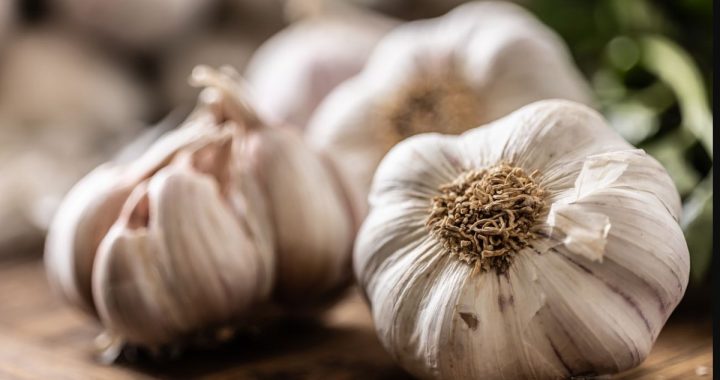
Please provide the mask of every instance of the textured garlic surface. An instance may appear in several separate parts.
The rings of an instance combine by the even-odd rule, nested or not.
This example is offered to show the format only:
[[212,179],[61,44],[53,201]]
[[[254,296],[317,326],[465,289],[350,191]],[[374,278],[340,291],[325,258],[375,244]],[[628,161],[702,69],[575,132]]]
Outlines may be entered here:
[[307,18],[294,23],[279,32],[262,44],[249,62],[246,72],[247,79],[250,84],[263,111],[302,130],[304,129],[312,113],[325,96],[341,82],[360,72],[373,48],[380,39],[396,22],[357,11],[350,15],[345,12]]
[[300,305],[319,308],[346,286],[351,276],[352,220],[340,189],[319,155],[307,147],[294,130],[264,124],[247,101],[237,73],[226,67],[219,72],[203,66],[193,71],[193,82],[203,88],[197,109],[182,125],[157,139],[137,159],[103,164],[75,185],[65,198],[51,226],[45,248],[46,267],[52,287],[66,300],[100,320],[115,347],[127,343],[154,348],[190,344],[199,336],[260,318],[266,310],[296,312]]
[[396,143],[417,133],[434,132],[456,134],[501,117],[522,106],[541,99],[558,98],[591,104],[590,89],[574,65],[565,45],[555,33],[517,5],[497,2],[472,2],[460,6],[441,17],[407,23],[394,29],[380,41],[360,74],[344,82],[327,96],[309,122],[307,136],[310,142],[327,154],[341,177],[355,209],[356,223],[361,222],[367,211],[367,197],[373,173],[384,154]]
[[665,169],[645,152],[633,147],[607,126],[601,116],[586,106],[563,100],[544,100],[525,106],[503,118],[459,135],[425,134],[409,138],[392,149],[380,164],[372,185],[369,214],[361,228],[355,244],[354,261],[356,276],[370,303],[377,333],[386,350],[410,373],[425,379],[559,379],[573,376],[614,373],[639,365],[647,355],[665,322],[685,292],[689,271],[689,254],[678,220],[681,209],[679,195]]

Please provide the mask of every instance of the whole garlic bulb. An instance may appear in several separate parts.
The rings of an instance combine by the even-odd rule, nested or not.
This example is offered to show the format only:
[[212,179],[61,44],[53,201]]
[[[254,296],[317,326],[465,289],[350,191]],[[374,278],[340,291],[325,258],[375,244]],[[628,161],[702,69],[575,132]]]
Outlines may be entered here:
[[545,100],[528,105],[501,119],[458,136],[425,134],[407,139],[391,150],[377,169],[370,196],[371,210],[359,233],[355,246],[354,261],[356,275],[370,303],[377,333],[384,346],[405,369],[422,379],[558,379],[572,376],[613,373],[639,365],[648,354],[661,329],[686,289],[689,272],[688,250],[678,220],[681,210],[679,195],[665,169],[654,159],[627,143],[590,108],[565,100]]
[[396,23],[391,20],[374,16],[357,11],[350,13],[346,11],[311,17],[296,22],[277,33],[261,45],[251,59],[246,70],[246,77],[253,89],[258,103],[262,111],[301,129],[305,129],[307,123],[312,113],[324,97],[341,82],[360,72],[375,44]]
[[373,52],[361,74],[343,83],[327,96],[309,122],[307,138],[316,147],[327,154],[339,174],[352,201],[357,224],[361,222],[367,211],[367,196],[372,176],[380,160],[392,145],[409,136],[423,132],[459,133],[470,128],[496,119],[530,102],[548,98],[562,98],[590,104],[589,88],[573,65],[569,53],[557,35],[517,5],[497,2],[474,2],[462,5],[440,18],[407,23],[395,29],[384,37]]
[[282,306],[295,307],[298,302],[321,304],[346,284],[350,276],[351,221],[341,194],[321,160],[290,130],[265,125],[253,112],[232,72],[199,67],[194,71],[193,81],[204,88],[198,108],[181,127],[164,135],[136,160],[124,163],[108,163],[97,168],[72,189],[59,209],[47,237],[45,259],[51,285],[69,302],[99,318],[115,341],[154,347],[181,342],[202,331],[255,318],[274,300]]

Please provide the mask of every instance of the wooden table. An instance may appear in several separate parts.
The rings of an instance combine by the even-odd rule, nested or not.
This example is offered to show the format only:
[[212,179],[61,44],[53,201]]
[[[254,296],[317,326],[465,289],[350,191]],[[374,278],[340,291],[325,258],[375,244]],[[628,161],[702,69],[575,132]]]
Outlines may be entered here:
[[[408,375],[394,365],[375,338],[368,310],[355,291],[331,311],[325,323],[313,326],[306,324],[282,325],[271,335],[256,336],[234,341],[219,348],[194,351],[183,354],[179,359],[153,364],[141,360],[139,364],[122,363],[110,366],[98,364],[93,357],[93,341],[100,331],[99,327],[87,318],[62,304],[49,292],[41,260],[36,256],[0,260],[0,379],[144,379],[163,378],[244,379],[409,379]],[[649,358],[639,367],[617,376],[621,379],[712,379],[712,348],[711,323],[709,319],[673,318],[663,331]]]

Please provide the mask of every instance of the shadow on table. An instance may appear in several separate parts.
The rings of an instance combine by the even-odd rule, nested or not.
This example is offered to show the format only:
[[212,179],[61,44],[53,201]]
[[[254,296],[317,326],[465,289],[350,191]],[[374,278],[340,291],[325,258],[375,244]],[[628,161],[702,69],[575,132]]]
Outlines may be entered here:
[[412,379],[392,362],[391,358],[382,348],[372,330],[358,327],[328,327],[310,320],[285,320],[274,324],[256,333],[244,333],[216,348],[192,349],[171,358],[157,359],[145,353],[132,350],[124,352],[117,364],[150,376],[162,378],[251,379],[255,380],[286,379],[318,380],[323,379],[398,379]]

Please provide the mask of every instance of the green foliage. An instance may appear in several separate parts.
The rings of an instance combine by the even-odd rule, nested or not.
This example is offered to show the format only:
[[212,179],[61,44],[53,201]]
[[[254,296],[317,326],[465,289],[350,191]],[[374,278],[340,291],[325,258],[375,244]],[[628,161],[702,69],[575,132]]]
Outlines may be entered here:
[[683,214],[681,222],[690,251],[692,280],[700,283],[706,278],[712,257],[712,114],[709,106],[712,95],[712,0],[656,1],[634,0],[529,0],[526,4],[539,18],[554,29],[564,38],[579,66],[591,80],[600,108],[615,129],[629,141],[655,157],[667,168],[683,199]]

